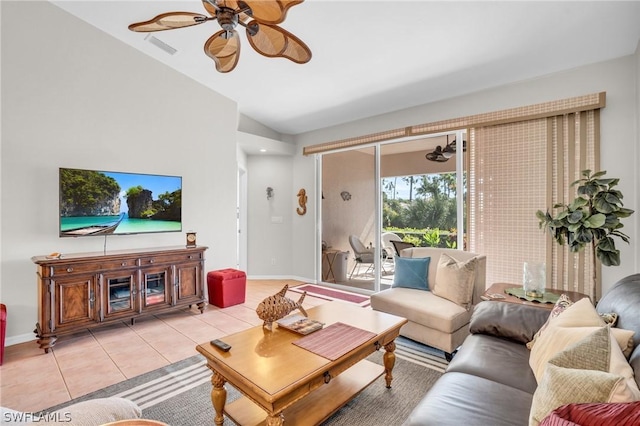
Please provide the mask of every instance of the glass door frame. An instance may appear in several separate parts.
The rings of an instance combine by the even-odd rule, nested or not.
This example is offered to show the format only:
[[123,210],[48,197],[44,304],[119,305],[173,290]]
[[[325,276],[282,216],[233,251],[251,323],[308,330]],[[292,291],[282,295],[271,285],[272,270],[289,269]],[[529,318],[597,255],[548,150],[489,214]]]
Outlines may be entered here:
[[[316,160],[316,213],[317,220],[316,225],[316,246],[315,280],[321,284],[350,291],[372,293],[379,292],[381,283],[380,274],[382,263],[382,242],[381,238],[382,224],[381,151],[381,146],[440,136],[455,134],[458,141],[463,141],[462,146],[464,146],[464,134],[469,134],[465,128],[454,131],[447,131],[425,135],[412,136],[340,149],[315,154]],[[375,214],[376,228],[374,232],[374,245],[375,249],[374,260],[375,270],[373,291],[356,288],[346,285],[324,282],[322,273],[323,257],[321,245],[322,241],[323,221],[322,211],[323,177],[322,168],[324,155],[366,148],[374,148]],[[458,149],[455,156],[456,162],[455,170],[456,176],[457,234],[457,246],[459,250],[464,247],[464,236],[467,227],[464,221],[464,168],[465,160],[464,149]]]

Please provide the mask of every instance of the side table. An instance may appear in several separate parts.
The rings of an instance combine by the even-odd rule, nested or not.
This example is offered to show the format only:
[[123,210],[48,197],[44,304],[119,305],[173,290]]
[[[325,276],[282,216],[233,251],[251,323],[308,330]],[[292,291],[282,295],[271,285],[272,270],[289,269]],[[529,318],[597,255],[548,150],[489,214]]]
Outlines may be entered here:
[[339,250],[331,249],[322,250],[323,264],[326,260],[327,268],[326,274],[323,275],[323,281],[328,282],[336,282],[336,278],[333,270],[333,266],[339,252]]
[[[485,300],[492,300],[518,304],[529,305],[550,310],[554,307],[554,303],[543,303],[525,300],[519,298],[505,293],[506,289],[517,287],[522,287],[521,285],[508,283],[494,283],[486,290],[482,297]],[[581,299],[589,296],[583,293],[546,288],[545,292],[553,293],[558,295],[565,294],[574,302]],[[493,294],[499,294],[505,297],[503,298],[493,298],[489,296]]]

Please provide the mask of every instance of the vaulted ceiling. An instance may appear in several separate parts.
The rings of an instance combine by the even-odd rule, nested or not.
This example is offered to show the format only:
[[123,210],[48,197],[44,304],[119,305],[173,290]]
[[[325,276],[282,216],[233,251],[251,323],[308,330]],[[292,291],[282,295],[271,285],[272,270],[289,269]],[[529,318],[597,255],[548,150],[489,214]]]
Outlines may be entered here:
[[312,49],[313,57],[309,63],[300,65],[281,58],[265,58],[251,49],[241,28],[241,54],[236,69],[227,74],[217,73],[212,61],[203,52],[204,42],[220,28],[215,21],[192,27],[153,33],[154,37],[177,51],[172,55],[146,40],[147,34],[130,32],[126,26],[169,11],[187,11],[207,14],[200,0],[164,1],[141,1],[57,0],[51,2],[83,20],[238,103],[241,113],[283,134],[296,134],[456,96],[602,61],[633,54],[640,38],[640,1],[609,1],[591,2],[569,1],[450,1],[308,0],[291,8],[282,27],[298,36]]

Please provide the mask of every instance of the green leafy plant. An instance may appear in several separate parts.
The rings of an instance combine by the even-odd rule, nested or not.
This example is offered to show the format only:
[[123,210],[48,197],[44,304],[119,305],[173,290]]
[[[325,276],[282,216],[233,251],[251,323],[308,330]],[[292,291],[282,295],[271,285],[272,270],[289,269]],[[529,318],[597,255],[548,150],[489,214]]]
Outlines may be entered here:
[[441,239],[440,234],[440,230],[437,228],[429,230],[423,235],[423,237],[428,247],[437,247],[440,245]]
[[569,205],[559,204],[554,204],[553,209],[560,208],[555,217],[548,212],[537,211],[536,215],[541,229],[548,230],[557,242],[561,245],[567,243],[571,252],[578,252],[590,245],[595,263],[596,256],[604,266],[618,266],[620,262],[620,251],[616,249],[614,237],[620,238],[625,242],[629,243],[629,237],[620,231],[623,226],[619,219],[631,216],[635,211],[623,207],[621,191],[613,188],[619,183],[619,178],[604,178],[606,171],[591,173],[591,170],[583,170],[581,179],[572,183],[572,187],[577,185],[577,196]]

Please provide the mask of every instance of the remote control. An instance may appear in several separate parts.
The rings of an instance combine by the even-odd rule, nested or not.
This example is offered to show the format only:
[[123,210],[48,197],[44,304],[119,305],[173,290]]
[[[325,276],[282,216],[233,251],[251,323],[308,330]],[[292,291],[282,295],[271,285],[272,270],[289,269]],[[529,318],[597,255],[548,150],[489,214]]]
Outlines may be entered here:
[[231,348],[232,347],[228,344],[218,339],[215,339],[210,342],[210,343],[218,348],[224,352],[226,352],[230,350]]

